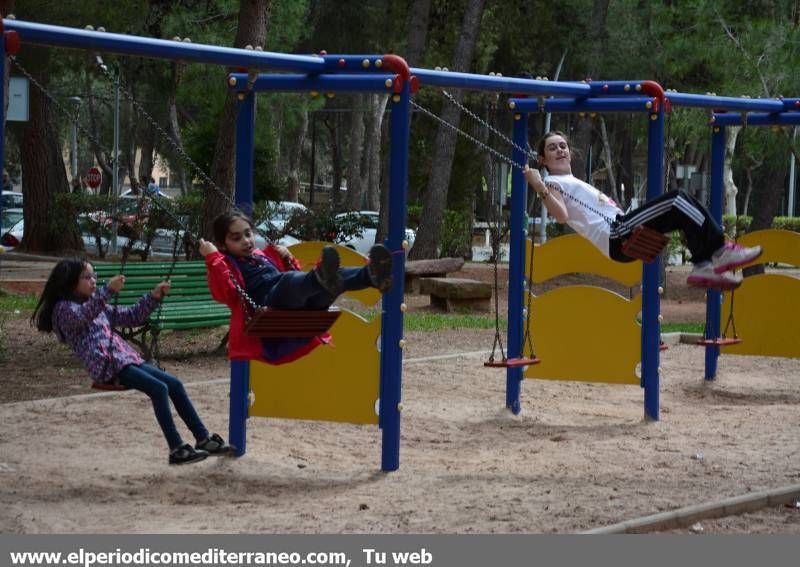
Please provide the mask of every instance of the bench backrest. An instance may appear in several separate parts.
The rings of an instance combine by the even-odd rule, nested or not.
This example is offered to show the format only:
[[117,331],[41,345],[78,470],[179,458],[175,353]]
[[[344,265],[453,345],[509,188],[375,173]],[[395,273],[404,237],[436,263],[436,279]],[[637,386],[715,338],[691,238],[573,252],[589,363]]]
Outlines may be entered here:
[[[162,281],[169,275],[172,285],[169,295],[165,298],[165,303],[175,303],[191,301],[213,301],[207,283],[207,273],[204,261],[181,261],[172,266],[172,262],[136,262],[126,263],[122,272],[126,277],[125,287],[119,294],[119,303],[124,305],[134,303],[145,293],[153,289],[156,284]],[[121,273],[121,263],[97,263],[93,265],[98,277],[98,285],[102,285],[115,275]]]

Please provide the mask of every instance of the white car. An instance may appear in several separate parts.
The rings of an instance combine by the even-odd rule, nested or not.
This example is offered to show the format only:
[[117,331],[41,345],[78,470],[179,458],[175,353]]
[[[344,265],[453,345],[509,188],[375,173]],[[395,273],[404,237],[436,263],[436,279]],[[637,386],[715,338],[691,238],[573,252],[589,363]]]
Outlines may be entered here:
[[[366,255],[371,247],[375,244],[376,235],[379,224],[379,213],[375,211],[354,211],[337,214],[335,218],[338,220],[348,219],[348,217],[355,216],[363,223],[364,227],[361,235],[352,237],[340,244]],[[413,245],[416,233],[413,229],[405,228],[405,237],[409,244],[406,254],[410,250]]]
[[269,209],[274,212],[270,219],[259,224],[256,228],[262,232],[267,232],[267,224],[268,222],[275,231],[282,232],[286,224],[294,213],[298,211],[306,212],[307,208],[300,203],[288,201],[270,201],[268,204]]
[[0,200],[2,209],[21,208],[23,207],[23,195],[21,192],[11,191],[2,191],[0,194]]
[[[24,230],[24,220],[21,219],[8,229],[6,229],[5,223],[3,227],[4,232],[0,239],[0,243],[8,252],[19,246],[23,238]],[[95,237],[86,233],[81,234],[85,251],[90,254],[99,255],[97,248],[97,243]],[[120,250],[128,244],[129,240],[122,236],[117,236],[117,246]],[[101,238],[101,245],[105,251],[108,251],[110,243],[109,238]],[[135,242],[133,246],[133,250],[138,250],[143,248],[140,242]]]

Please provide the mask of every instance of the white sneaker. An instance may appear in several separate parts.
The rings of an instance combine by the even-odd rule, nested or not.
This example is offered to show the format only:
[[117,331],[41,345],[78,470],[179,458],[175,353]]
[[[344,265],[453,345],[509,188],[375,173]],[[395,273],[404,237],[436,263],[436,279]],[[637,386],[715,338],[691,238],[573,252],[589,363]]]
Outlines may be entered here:
[[696,264],[687,279],[687,284],[692,287],[713,288],[723,290],[729,290],[734,289],[740,286],[742,282],[742,276],[729,271],[718,273],[712,262],[705,262],[700,264]]
[[726,244],[712,255],[712,262],[714,266],[714,272],[718,274],[729,271],[750,263],[761,255],[763,250],[760,245],[752,247],[746,247],[730,242],[726,242]]

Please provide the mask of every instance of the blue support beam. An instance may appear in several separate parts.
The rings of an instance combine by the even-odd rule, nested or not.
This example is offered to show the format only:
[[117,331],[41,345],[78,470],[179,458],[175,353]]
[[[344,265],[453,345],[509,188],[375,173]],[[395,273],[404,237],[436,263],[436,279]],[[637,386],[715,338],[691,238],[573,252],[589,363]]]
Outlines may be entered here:
[[[724,182],[724,173],[726,137],[726,130],[724,126],[715,125],[712,129],[711,170],[711,196],[709,212],[714,219],[722,226]],[[720,334],[720,322],[722,295],[719,290],[710,289],[706,290],[706,319],[705,338],[717,338]],[[716,377],[718,359],[720,351],[719,346],[710,345],[706,347],[705,360],[705,379],[710,381]]]
[[400,425],[402,382],[402,356],[404,312],[405,232],[407,209],[408,170],[410,129],[410,85],[406,81],[402,93],[392,96],[391,103],[390,178],[388,235],[385,244],[393,253],[393,287],[383,296],[382,305],[380,408],[379,423],[382,429],[382,471],[393,471],[399,469]]
[[397,84],[402,85],[402,80],[397,75],[384,73],[380,74],[338,75],[325,74],[312,76],[293,74],[259,74],[250,86],[247,73],[231,73],[228,78],[228,85],[231,90],[238,91],[252,90],[256,92],[270,91],[275,92],[291,92],[295,91],[306,92],[382,92],[391,93]]
[[4,19],[3,24],[6,30],[18,31],[23,43],[117,53],[153,58],[192,62],[217,64],[234,67],[256,68],[313,73],[319,73],[324,70],[325,64],[322,58],[317,56],[296,55],[190,43],[171,40],[141,37],[107,32],[103,32],[9,19]]
[[411,74],[417,77],[421,86],[447,87],[474,90],[525,94],[544,95],[580,96],[588,96],[590,92],[589,85],[581,83],[573,83],[513,78],[457,72],[411,68]]
[[[746,124],[754,126],[789,125],[800,125],[800,112],[784,112],[782,113],[752,113],[746,115]],[[712,124],[716,126],[736,126],[743,125],[745,122],[742,115],[738,114],[716,113],[712,116]]]
[[675,92],[667,92],[666,95],[672,105],[700,108],[709,108],[717,110],[748,111],[781,112],[785,110],[783,102],[777,99],[759,99],[740,97],[731,97],[712,95],[704,95]]
[[[644,264],[642,286],[642,356],[641,365],[642,383],[645,391],[644,400],[645,420],[659,421],[660,373],[660,323],[658,318],[660,311],[659,281],[661,257],[649,264]],[[662,109],[649,115],[648,142],[647,195],[648,202],[662,195],[664,180],[663,160],[664,154],[664,113]]]
[[[548,98],[543,101],[543,111],[550,113],[589,112],[650,112],[657,103],[653,97],[638,96],[634,97],[574,98]],[[538,111],[540,107],[539,101],[528,99],[513,99],[509,101],[509,105],[513,110],[522,111]]]
[[[523,173],[517,166],[512,171],[512,188],[509,224],[510,232],[507,349],[507,359],[518,358],[522,356],[524,326],[527,322],[523,316],[525,287],[525,243],[527,223],[527,185]],[[517,164],[525,164],[527,160],[524,150],[527,146],[527,113],[514,113],[513,134],[514,147],[512,151],[512,161]],[[520,397],[521,382],[523,379],[523,367],[511,367],[506,369],[507,376],[506,395],[506,405],[515,415],[521,412]]]

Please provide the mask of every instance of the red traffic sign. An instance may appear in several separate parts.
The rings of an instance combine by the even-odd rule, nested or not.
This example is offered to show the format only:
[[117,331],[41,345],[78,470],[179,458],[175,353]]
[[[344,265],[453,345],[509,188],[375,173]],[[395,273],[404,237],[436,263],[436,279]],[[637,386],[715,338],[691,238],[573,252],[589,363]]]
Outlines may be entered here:
[[101,170],[97,167],[93,167],[88,170],[86,176],[87,184],[94,189],[98,188],[101,184],[102,180],[102,174]]

